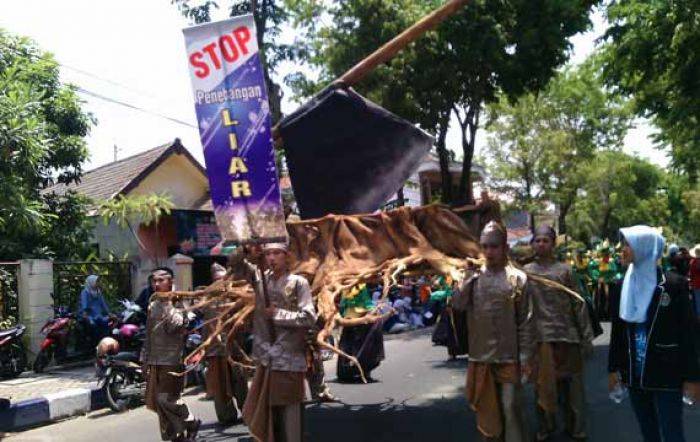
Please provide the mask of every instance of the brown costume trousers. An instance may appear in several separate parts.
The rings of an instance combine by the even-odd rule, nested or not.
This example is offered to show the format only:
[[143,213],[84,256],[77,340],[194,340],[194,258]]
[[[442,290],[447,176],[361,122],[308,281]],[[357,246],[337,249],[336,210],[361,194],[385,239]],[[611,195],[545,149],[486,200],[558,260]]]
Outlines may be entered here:
[[470,362],[468,367],[466,391],[467,398],[477,417],[477,427],[485,441],[512,442],[524,442],[530,440],[524,415],[522,392],[517,365],[512,363],[498,364]]
[[305,372],[291,372],[270,370],[258,364],[248,397],[243,408],[243,418],[251,433],[257,442],[302,442],[302,403],[305,398],[304,380]]
[[580,344],[561,342],[539,343],[538,353],[539,357],[538,372],[536,378],[536,391],[538,419],[538,432],[543,435],[553,433],[556,429],[556,418],[559,396],[563,397],[565,424],[565,430],[571,435],[578,437],[585,437],[586,428],[585,417],[585,398],[583,380],[583,359]]
[[247,398],[248,392],[247,376],[244,369],[237,365],[232,365],[226,356],[212,356],[207,358],[207,363],[206,384],[207,392],[214,400],[215,409],[218,421],[223,424],[230,424],[235,422],[238,416],[238,410],[242,408]]
[[188,422],[192,420],[188,407],[180,399],[183,388],[183,378],[168,373],[175,372],[182,372],[182,366],[176,365],[172,366],[150,365],[148,369],[148,375],[146,391],[146,404],[147,408],[157,413],[159,420],[161,438],[165,441],[174,439],[179,436],[183,436],[189,426]]

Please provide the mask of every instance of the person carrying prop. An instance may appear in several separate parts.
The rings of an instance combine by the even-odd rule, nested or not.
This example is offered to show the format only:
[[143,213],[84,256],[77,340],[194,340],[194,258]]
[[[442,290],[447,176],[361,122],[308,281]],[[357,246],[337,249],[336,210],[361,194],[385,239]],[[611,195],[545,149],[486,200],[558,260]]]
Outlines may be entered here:
[[253,262],[257,256],[256,246],[250,247],[248,254],[251,261],[245,259],[244,253],[235,253],[231,259],[231,270],[235,279],[246,279],[255,290],[255,309],[253,315],[253,358],[256,363],[256,370],[248,396],[243,408],[243,418],[255,440],[262,442],[298,442],[302,440],[302,404],[305,398],[304,378],[307,371],[307,331],[315,325],[317,319],[310,288],[306,278],[288,273],[288,248],[286,244],[272,243],[263,245],[264,257],[268,270],[262,272],[260,266]]
[[171,440],[177,442],[188,442],[196,439],[201,422],[192,415],[187,406],[180,399],[183,388],[183,378],[177,374],[183,371],[182,357],[185,343],[187,319],[184,309],[171,298],[160,297],[156,294],[171,292],[173,287],[173,273],[168,269],[154,271],[153,277],[156,293],[151,299],[146,326],[146,336],[142,358],[147,371],[146,407],[158,414],[162,440]]
[[448,285],[445,277],[441,276],[441,281],[439,290],[434,291],[431,297],[431,302],[442,303],[445,307],[442,309],[432,336],[432,342],[436,345],[447,347],[448,353],[450,360],[456,360],[457,357],[468,353],[468,349],[466,337],[466,317],[463,311],[455,311],[451,308],[453,293],[453,289]]
[[311,395],[313,401],[326,402],[333,402],[338,399],[332,394],[328,385],[325,380],[324,360],[322,350],[317,344],[318,335],[320,331],[324,329],[325,325],[324,319],[319,315],[317,321],[316,326],[308,330],[307,335],[307,345],[312,349],[311,354],[312,362],[307,372],[306,377]]
[[[378,367],[385,356],[384,351],[383,324],[384,316],[375,313],[375,307],[365,283],[354,287],[341,295],[340,308],[340,313],[336,318],[336,324],[343,327],[338,347],[344,352],[356,358],[365,376],[369,381],[371,371]],[[360,378],[360,372],[353,362],[343,357],[339,357],[337,363],[337,378],[343,382],[357,382]]]
[[[587,262],[583,259],[585,251],[576,251],[574,259],[570,264],[571,274],[572,279],[574,282],[575,289],[583,298],[585,300],[591,324],[595,337],[601,336],[604,332],[594,305],[594,301],[590,289],[590,284],[587,278]],[[614,290],[614,285],[612,289]]]
[[[594,336],[586,304],[569,296],[554,288],[530,281],[528,288],[532,298],[534,309],[534,319],[537,333],[536,338],[538,349],[538,364],[536,376],[536,389],[538,424],[537,441],[547,441],[553,434],[556,428],[556,417],[560,393],[564,400],[564,413],[567,433],[573,440],[585,440],[586,436],[584,382],[583,377],[584,360],[592,353]],[[539,226],[534,233],[532,243],[535,254],[535,261],[525,266],[525,271],[557,282],[577,291],[570,266],[557,261],[554,254],[556,233],[551,226]]]
[[468,367],[466,389],[467,398],[477,417],[477,427],[486,441],[518,442],[531,440],[526,424],[522,391],[522,381],[530,377],[533,372],[533,359],[535,352],[532,307],[526,274],[512,266],[508,260],[505,228],[494,222],[488,222],[481,233],[480,242],[485,260],[485,264],[460,283],[453,297],[453,309],[466,312],[470,361]]
[[597,251],[593,250],[588,250],[586,253],[588,264],[587,272],[591,287],[591,292],[593,295],[594,306],[599,317],[599,318],[603,319],[602,312],[600,310],[600,304],[601,294],[599,288],[600,272]]
[[700,335],[695,327],[689,296],[687,281],[672,272],[665,272],[657,264],[663,253],[665,240],[657,230],[649,226],[639,225],[619,230],[623,238],[622,263],[628,266],[622,285],[620,299],[612,302],[612,324],[608,364],[610,391],[617,391],[623,386],[628,388],[630,400],[645,442],[683,442],[683,397],[684,393],[691,401],[700,401],[700,363],[698,359],[697,349],[700,344]]
[[[222,334],[217,337],[212,345],[208,346],[206,354],[207,369],[206,374],[206,387],[208,395],[213,398],[218,422],[224,425],[230,425],[236,423],[239,411],[245,402],[248,392],[248,379],[244,368],[238,364],[233,364],[235,354],[226,343],[226,337]],[[215,304],[210,304],[203,310],[205,322],[211,321],[221,313],[221,307]],[[226,269],[217,262],[211,265],[212,281],[222,280],[226,275]],[[212,333],[213,323],[209,322],[204,328],[204,340]],[[244,335],[239,333],[234,337],[241,346]]]
[[608,239],[599,244],[597,253],[599,257],[599,267],[598,292],[602,294],[599,298],[599,310],[603,318],[609,318],[609,309],[610,287],[615,281],[615,277],[618,273],[617,265],[613,255],[614,249],[610,245]]

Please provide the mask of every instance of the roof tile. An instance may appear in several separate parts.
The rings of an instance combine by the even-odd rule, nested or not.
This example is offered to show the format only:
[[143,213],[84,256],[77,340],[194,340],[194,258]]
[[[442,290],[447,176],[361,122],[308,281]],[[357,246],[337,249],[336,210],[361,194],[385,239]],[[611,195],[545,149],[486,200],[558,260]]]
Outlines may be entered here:
[[73,190],[97,201],[109,199],[121,192],[128,184],[142,173],[155,161],[177,142],[171,142],[129,157],[110,163],[84,173],[79,183],[73,183],[69,185],[58,184],[44,190],[43,193],[52,193],[63,194],[69,190]]

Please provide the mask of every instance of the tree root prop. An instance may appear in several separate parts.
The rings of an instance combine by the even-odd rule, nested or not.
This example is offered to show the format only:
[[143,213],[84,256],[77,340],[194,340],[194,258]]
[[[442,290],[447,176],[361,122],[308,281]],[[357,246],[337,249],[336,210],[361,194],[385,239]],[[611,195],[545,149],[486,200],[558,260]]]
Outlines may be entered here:
[[361,379],[364,384],[368,383],[363,370],[358,360],[354,357],[349,355],[338,348],[324,341],[317,340],[315,344],[322,348],[329,350],[335,353],[340,357],[344,357],[348,359],[351,363],[354,366],[358,369]]
[[234,360],[233,358],[229,356],[228,359],[227,357],[229,363],[234,366],[238,366],[244,369],[249,370],[255,370],[256,367],[252,365],[247,365]]
[[[467,206],[460,208],[461,218],[446,206],[432,205],[418,208],[404,207],[386,212],[358,215],[329,215],[318,219],[287,223],[290,241],[289,259],[291,272],[306,277],[310,284],[319,315],[326,324],[317,336],[318,348],[324,348],[350,360],[359,367],[357,360],[324,341],[336,325],[336,299],[359,283],[383,282],[382,300],[387,299],[391,285],[396,285],[402,274],[450,276],[456,283],[484,264],[478,241],[478,233],[463,220],[470,218],[473,226],[483,225],[491,219],[498,219],[497,211],[485,212],[485,207]],[[205,340],[192,355],[217,343],[213,337],[224,340],[229,347],[245,324],[249,324],[254,309],[255,297],[252,289],[246,281],[235,280],[231,269],[226,277],[203,289],[190,292],[177,291],[156,296],[184,302],[191,311],[222,303],[226,307],[215,320],[205,322],[212,329],[211,336]],[[537,275],[527,274],[533,281],[555,288],[580,301],[582,297],[567,287]]]

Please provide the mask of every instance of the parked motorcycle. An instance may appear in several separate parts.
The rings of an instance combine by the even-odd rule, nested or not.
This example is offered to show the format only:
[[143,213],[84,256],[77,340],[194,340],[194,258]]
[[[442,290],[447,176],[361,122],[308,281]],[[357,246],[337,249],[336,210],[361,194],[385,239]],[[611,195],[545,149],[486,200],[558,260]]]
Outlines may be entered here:
[[139,356],[145,337],[145,316],[138,305],[131,301],[126,300],[121,302],[124,308],[117,321],[111,321],[112,336],[103,338],[97,346],[96,368],[98,383],[103,390],[108,403],[111,409],[118,412],[123,411],[142,402],[145,396],[145,377],[139,360]]
[[42,328],[41,333],[45,335],[33,365],[33,370],[37,373],[42,373],[53,359],[59,365],[67,362],[90,358],[93,351],[93,345],[90,341],[90,335],[86,325],[77,320],[74,314],[67,307],[56,307],[54,311],[54,318],[50,319]]
[[0,377],[7,379],[17,377],[26,369],[27,363],[26,353],[24,345],[22,341],[22,337],[26,329],[24,325],[19,324],[9,329],[0,331]]
[[70,331],[75,328],[75,319],[68,309],[63,307],[59,307],[54,310],[54,318],[50,319],[41,329],[41,333],[45,335],[36,358],[33,365],[34,372],[41,374],[55,356],[57,361],[61,360],[66,356],[67,352]]
[[[202,335],[203,319],[201,315],[190,312],[188,314],[188,332],[185,344],[183,359],[189,355],[201,345],[203,341]],[[205,362],[201,360],[203,356],[199,355],[187,363],[186,368],[189,371],[185,377],[185,386],[196,385],[205,385],[206,366]]]
[[138,304],[129,300],[120,301],[124,307],[118,319],[110,322],[110,327],[112,331],[112,336],[119,344],[119,351],[130,351],[138,353],[142,347],[145,330],[145,326],[146,318]]
[[[145,397],[146,378],[139,360],[139,353],[134,351],[118,351],[118,343],[115,348],[116,341],[112,338],[103,338],[98,348],[98,355],[96,364],[98,384],[104,392],[107,402],[112,410],[120,412],[143,402]],[[110,340],[115,341],[111,349],[107,351],[100,349],[107,346],[102,344]],[[109,354],[116,350],[115,354]],[[102,350],[106,354],[100,354]]]

